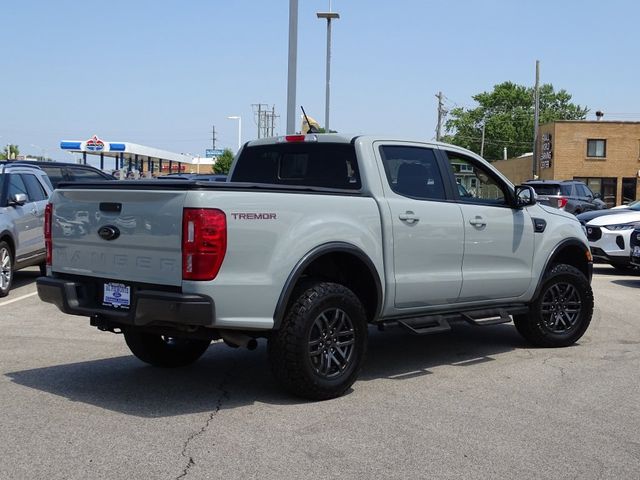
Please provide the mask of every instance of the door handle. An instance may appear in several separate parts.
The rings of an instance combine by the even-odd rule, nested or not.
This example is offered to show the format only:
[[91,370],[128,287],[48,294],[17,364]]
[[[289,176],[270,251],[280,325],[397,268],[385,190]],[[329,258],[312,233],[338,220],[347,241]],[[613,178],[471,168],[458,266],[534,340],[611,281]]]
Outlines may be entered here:
[[478,216],[476,216],[476,217],[469,220],[469,223],[472,225],[476,227],[484,227],[486,226],[486,222],[482,217]]
[[413,211],[407,211],[403,214],[399,214],[398,218],[402,221],[411,224],[417,223],[419,221],[419,217],[416,216]]

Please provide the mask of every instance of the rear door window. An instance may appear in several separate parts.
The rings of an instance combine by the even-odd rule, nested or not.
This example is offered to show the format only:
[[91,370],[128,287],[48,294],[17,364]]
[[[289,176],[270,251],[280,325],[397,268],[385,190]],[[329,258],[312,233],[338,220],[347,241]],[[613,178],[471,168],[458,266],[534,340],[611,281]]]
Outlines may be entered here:
[[388,145],[380,147],[380,152],[388,182],[392,190],[396,193],[403,196],[420,199],[445,200],[445,193],[443,181],[434,151],[430,148]]
[[[574,196],[574,195],[572,192],[572,186],[570,185],[560,185],[560,189],[561,195],[566,196]],[[575,196],[579,196],[578,192]]]
[[236,163],[231,181],[283,185],[293,185],[356,190],[361,188],[361,184],[354,146],[350,144],[335,143],[319,143],[302,142],[274,144],[246,147],[242,152]]
[[45,189],[34,174],[21,174],[22,179],[25,185],[28,192],[29,199],[32,201],[39,201],[46,200],[48,197]]

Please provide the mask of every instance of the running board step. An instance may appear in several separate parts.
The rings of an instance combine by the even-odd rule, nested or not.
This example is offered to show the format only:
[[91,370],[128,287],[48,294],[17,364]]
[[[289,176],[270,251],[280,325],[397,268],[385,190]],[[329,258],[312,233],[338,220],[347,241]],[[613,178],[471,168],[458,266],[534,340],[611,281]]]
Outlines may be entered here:
[[498,308],[473,310],[456,313],[456,312],[430,315],[420,317],[390,320],[386,320],[378,323],[378,329],[383,330],[396,326],[402,326],[414,334],[421,335],[445,332],[451,330],[450,322],[463,321],[476,326],[487,326],[507,323],[512,321],[511,315],[525,314],[530,311],[526,305],[516,304]]
[[441,315],[421,317],[404,320],[398,320],[397,323],[408,330],[413,334],[417,335],[421,335],[445,332],[450,331],[451,328],[447,320]]

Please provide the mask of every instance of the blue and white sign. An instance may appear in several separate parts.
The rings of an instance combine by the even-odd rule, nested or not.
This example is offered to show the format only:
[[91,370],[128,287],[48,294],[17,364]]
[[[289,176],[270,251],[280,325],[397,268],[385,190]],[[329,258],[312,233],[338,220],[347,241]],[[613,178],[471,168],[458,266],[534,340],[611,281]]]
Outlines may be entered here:
[[223,149],[206,149],[205,152],[205,157],[208,158],[213,158],[218,157],[222,155],[224,151]]

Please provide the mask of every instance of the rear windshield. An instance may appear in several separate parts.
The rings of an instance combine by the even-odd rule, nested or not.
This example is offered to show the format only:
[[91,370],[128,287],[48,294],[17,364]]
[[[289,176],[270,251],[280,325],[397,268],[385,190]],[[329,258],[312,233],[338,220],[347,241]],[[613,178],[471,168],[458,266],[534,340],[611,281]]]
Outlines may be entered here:
[[560,195],[560,185],[547,185],[537,184],[533,184],[529,186],[532,186],[538,195]]
[[234,170],[231,181],[283,185],[291,185],[360,190],[361,184],[354,146],[350,144],[336,143],[282,143],[276,144],[248,147],[243,150]]

